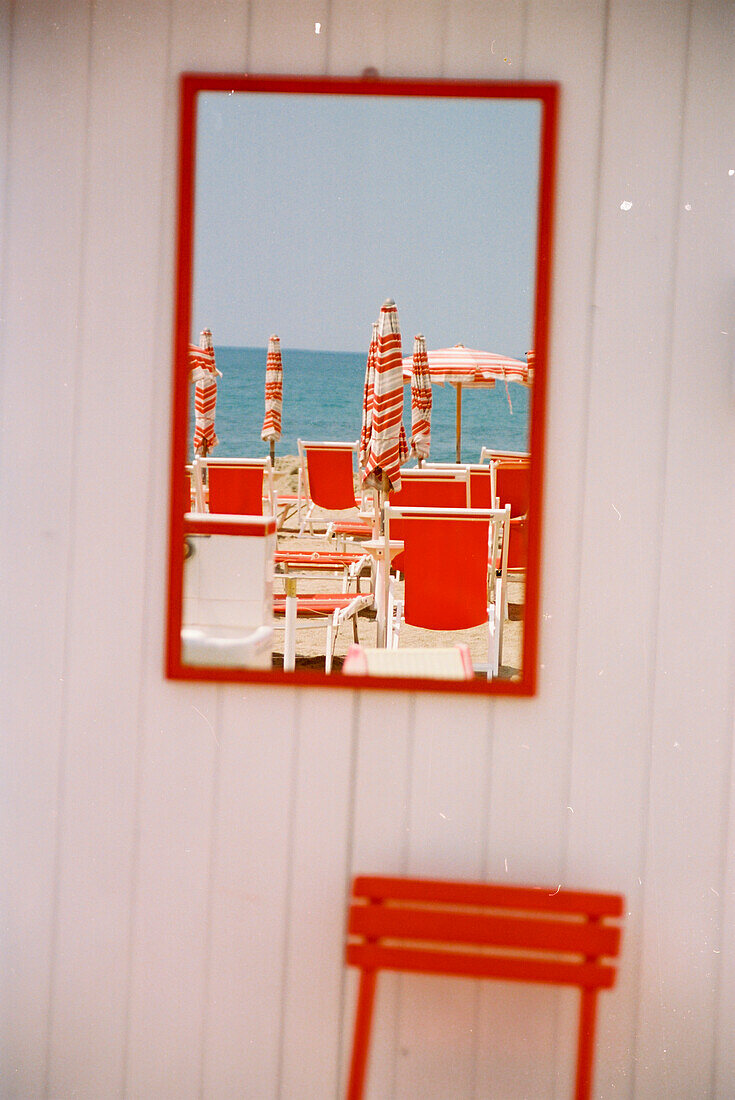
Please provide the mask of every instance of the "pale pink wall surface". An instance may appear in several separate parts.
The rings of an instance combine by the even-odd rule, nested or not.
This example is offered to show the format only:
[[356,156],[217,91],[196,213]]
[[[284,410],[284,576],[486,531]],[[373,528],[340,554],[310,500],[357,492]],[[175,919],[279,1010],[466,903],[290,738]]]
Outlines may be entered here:
[[[716,0],[653,4],[647,0],[423,2],[180,0],[16,3],[0,18],[0,316],[2,320],[2,715],[3,901],[0,1093],[8,1097],[326,1097],[340,1094],[355,990],[341,959],[345,892],[354,871],[406,872],[622,890],[629,903],[619,984],[601,1003],[596,1096],[730,1098],[735,1080],[735,835],[733,823],[733,376],[735,9]],[[539,696],[509,701],[174,684],[162,679],[176,172],[177,73],[190,69],[355,75],[371,64],[386,76],[556,79],[562,87],[549,394]],[[370,1097],[560,1097],[570,1094],[576,1008],[573,995],[552,989],[387,978],[382,986],[371,1068]]]

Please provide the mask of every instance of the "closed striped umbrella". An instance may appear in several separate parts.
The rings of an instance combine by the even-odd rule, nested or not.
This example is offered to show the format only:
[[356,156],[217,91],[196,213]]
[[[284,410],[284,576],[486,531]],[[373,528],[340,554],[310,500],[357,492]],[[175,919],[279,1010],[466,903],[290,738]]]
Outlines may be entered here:
[[274,461],[275,442],[281,438],[282,395],[283,389],[283,371],[279,336],[274,334],[269,339],[267,355],[265,385],[265,415],[261,435],[262,440],[270,443],[271,461]]
[[195,384],[195,426],[193,444],[195,454],[205,457],[219,442],[215,432],[215,415],[217,395],[217,376],[222,376],[216,366],[214,349],[211,330],[206,329],[201,332],[200,346],[189,344],[189,360],[192,380]]
[[412,428],[411,435],[411,454],[416,456],[420,464],[429,457],[431,436],[432,391],[429,374],[425,338],[421,333],[415,336],[412,362],[411,397]]
[[372,432],[364,479],[365,486],[376,488],[387,491],[400,489],[400,467],[408,452],[405,433],[402,422],[403,406],[403,386],[401,352],[401,339],[396,305],[393,299],[387,299],[382,306],[379,322],[372,411]]
[[363,396],[363,404],[362,425],[359,449],[359,464],[361,468],[365,467],[369,453],[372,428],[374,385],[378,338],[378,322],[372,322],[372,335],[368,353]]

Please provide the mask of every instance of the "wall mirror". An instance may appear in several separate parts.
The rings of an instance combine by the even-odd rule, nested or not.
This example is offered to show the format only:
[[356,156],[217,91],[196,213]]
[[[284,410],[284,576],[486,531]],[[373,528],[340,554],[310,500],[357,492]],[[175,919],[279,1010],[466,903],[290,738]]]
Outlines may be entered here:
[[177,678],[531,695],[536,683],[544,407],[546,382],[556,88],[547,84],[403,81],[191,74],[181,77],[180,155],[172,445],[167,675]]

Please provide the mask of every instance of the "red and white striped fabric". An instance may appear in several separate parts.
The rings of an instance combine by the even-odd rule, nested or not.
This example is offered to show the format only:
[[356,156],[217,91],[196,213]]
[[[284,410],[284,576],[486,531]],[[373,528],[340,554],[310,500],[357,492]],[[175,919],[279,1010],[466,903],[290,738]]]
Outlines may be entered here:
[[[460,344],[451,347],[427,352],[429,376],[433,384],[457,383],[480,385],[495,380],[501,380],[529,385],[529,365],[522,361],[494,353],[467,348]],[[411,379],[412,358],[402,360],[404,383]]]
[[195,384],[195,426],[193,444],[195,454],[205,456],[219,443],[215,431],[215,415],[217,395],[217,376],[221,376],[221,372],[216,368],[215,355],[211,331],[207,328],[201,332],[200,346],[189,344],[189,361],[192,380]]
[[421,333],[415,336],[412,362],[411,397],[412,428],[411,435],[411,454],[422,460],[428,459],[430,450],[431,429],[432,391],[428,368],[425,338]]
[[400,467],[408,453],[405,432],[402,422],[403,406],[403,384],[401,358],[401,339],[396,304],[391,298],[382,305],[379,323],[373,401],[372,433],[363,482],[366,487],[383,488],[383,474],[387,478],[390,490],[400,490]]
[[526,352],[526,356],[528,369],[528,385],[532,385],[535,367],[535,350],[530,350]]
[[372,335],[368,353],[363,398],[363,404],[362,425],[359,448],[359,464],[361,468],[365,467],[368,456],[372,431],[374,385],[378,338],[378,322],[372,322]]
[[265,383],[265,415],[261,435],[262,440],[275,442],[281,438],[283,371],[279,335],[271,335],[268,346]]

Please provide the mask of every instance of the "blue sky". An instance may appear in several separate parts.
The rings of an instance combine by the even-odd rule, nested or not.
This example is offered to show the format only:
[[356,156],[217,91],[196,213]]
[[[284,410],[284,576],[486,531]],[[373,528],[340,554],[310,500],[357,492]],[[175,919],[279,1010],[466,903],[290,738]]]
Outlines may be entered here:
[[397,304],[405,355],[411,353],[414,333],[424,332],[429,349],[459,343],[521,357],[532,345],[540,117],[540,104],[536,101],[247,93],[199,93],[198,113],[192,339],[209,326],[218,345],[265,346],[272,331],[278,333],[283,347],[365,352],[383,300],[392,296]]

